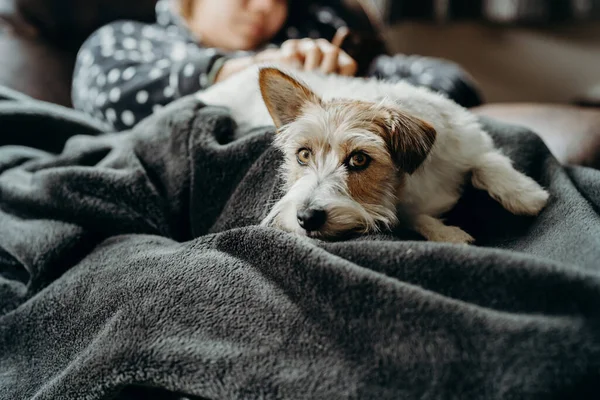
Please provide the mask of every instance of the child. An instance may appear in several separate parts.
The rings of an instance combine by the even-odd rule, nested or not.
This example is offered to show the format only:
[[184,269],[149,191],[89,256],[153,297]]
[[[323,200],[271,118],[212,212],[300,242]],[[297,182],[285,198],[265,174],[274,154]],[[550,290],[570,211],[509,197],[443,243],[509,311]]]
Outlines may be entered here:
[[[131,21],[116,21],[98,30],[87,39],[78,53],[74,74],[72,97],[74,107],[107,122],[117,130],[126,130],[156,110],[176,99],[203,89],[254,63],[273,61],[283,62],[291,67],[348,75],[356,75],[358,68],[356,61],[346,52],[330,42],[338,29],[347,25],[329,7],[313,6],[308,8],[305,0],[161,0],[156,5],[157,23],[152,25]],[[414,84],[426,86],[446,94],[460,104],[467,107],[480,104],[478,93],[462,70],[451,63],[431,58],[397,55],[393,57],[381,54],[371,62],[365,75],[386,79],[406,79]]]

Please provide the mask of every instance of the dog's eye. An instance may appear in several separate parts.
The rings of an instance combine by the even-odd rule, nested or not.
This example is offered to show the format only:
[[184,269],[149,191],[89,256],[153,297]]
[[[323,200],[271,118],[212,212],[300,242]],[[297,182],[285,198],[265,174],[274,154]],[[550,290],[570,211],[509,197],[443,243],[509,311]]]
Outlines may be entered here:
[[299,164],[304,166],[305,164],[306,166],[309,161],[311,156],[311,152],[309,149],[303,148],[297,152],[297,160]]
[[350,156],[347,163],[348,167],[353,170],[358,170],[365,169],[368,165],[371,159],[368,155],[362,152],[357,152]]

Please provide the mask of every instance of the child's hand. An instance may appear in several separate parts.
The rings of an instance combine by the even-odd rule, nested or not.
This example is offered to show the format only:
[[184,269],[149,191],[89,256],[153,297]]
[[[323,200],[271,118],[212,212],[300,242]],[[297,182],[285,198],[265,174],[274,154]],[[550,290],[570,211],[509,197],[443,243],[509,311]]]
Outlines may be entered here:
[[279,48],[271,48],[258,53],[254,56],[234,58],[226,61],[217,75],[215,79],[216,82],[220,82],[237,73],[255,64],[264,63],[282,64],[288,67],[302,69],[303,61],[299,54],[293,53],[285,53]]
[[337,46],[324,39],[307,39],[292,39],[283,43],[281,47],[282,57],[289,59],[299,60],[303,70],[319,70],[324,73],[333,73],[350,76],[355,76],[357,69],[357,62],[345,52]]
[[282,64],[288,67],[302,69],[303,64],[303,60],[299,53],[293,52],[286,52],[281,48],[270,48],[256,54],[253,58],[253,63],[269,63]]
[[293,68],[308,70],[319,70],[324,73],[332,73],[350,76],[355,76],[357,69],[357,62],[345,52],[337,46],[324,39],[292,39],[283,43],[281,48],[275,48],[267,49],[253,56],[236,58],[226,61],[216,77],[216,82],[224,80],[230,76],[254,64],[263,63],[270,63],[281,64]]

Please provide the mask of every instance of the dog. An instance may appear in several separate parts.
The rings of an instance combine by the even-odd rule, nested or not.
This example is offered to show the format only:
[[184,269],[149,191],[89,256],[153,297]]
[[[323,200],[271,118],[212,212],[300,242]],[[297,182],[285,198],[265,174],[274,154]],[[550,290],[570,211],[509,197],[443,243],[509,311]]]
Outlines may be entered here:
[[518,215],[535,216],[546,206],[550,194],[535,181],[514,169],[510,160],[497,149],[474,115],[443,95],[403,82],[390,83],[372,78],[360,78],[285,69],[276,65],[262,65],[249,68],[197,94],[197,98],[206,104],[226,106],[241,130],[271,124],[277,128],[273,144],[283,153],[284,195],[272,208],[261,224],[305,236],[324,239],[332,239],[349,234],[379,232],[403,223],[430,241],[468,244],[474,242],[474,238],[458,227],[445,225],[442,218],[460,199],[465,184],[469,178],[474,187],[486,191],[507,210]]

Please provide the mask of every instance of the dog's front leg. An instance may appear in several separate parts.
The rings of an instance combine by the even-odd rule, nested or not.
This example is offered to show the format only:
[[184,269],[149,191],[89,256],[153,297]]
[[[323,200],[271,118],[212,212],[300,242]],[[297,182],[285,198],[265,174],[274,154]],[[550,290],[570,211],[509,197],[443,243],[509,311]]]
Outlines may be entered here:
[[474,242],[475,239],[467,233],[458,227],[445,225],[441,220],[425,214],[422,214],[415,217],[413,224],[414,230],[430,241],[455,243],[460,244],[468,244]]

